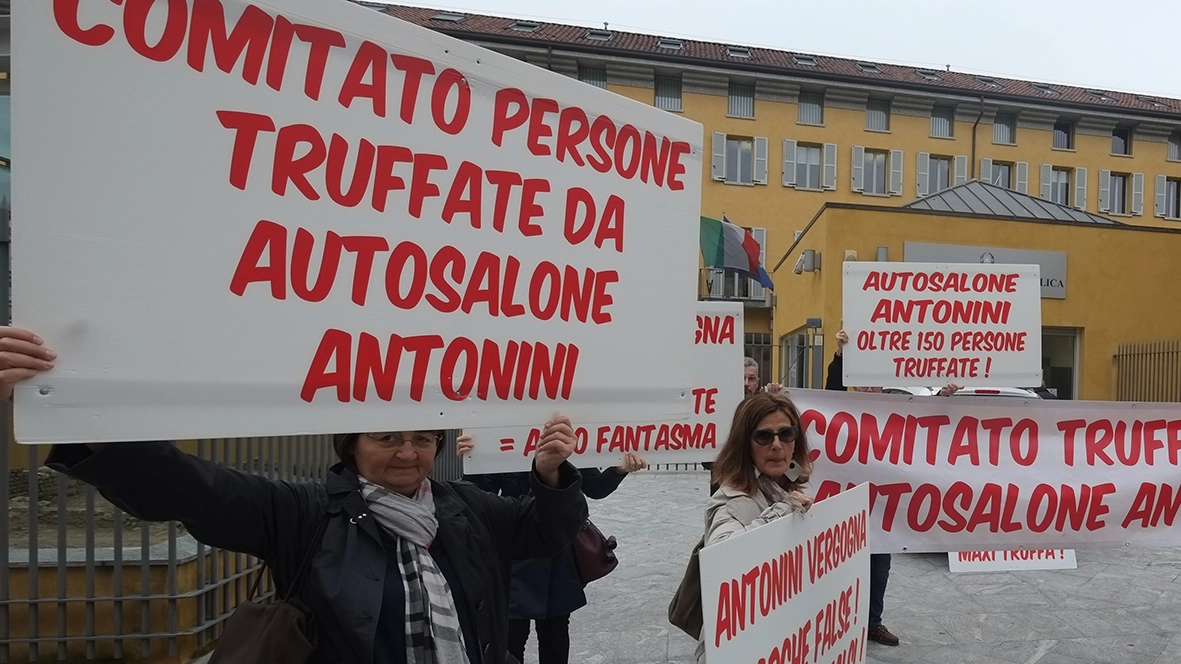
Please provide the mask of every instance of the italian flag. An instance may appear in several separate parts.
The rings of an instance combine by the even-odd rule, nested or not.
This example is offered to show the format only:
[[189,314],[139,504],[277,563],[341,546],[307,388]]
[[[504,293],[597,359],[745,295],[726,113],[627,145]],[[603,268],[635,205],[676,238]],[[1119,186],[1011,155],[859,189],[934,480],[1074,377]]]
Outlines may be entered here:
[[705,265],[709,267],[733,271],[755,280],[768,289],[773,289],[773,282],[759,262],[760,247],[749,231],[730,222],[724,217],[720,220],[702,216],[700,220],[700,245]]

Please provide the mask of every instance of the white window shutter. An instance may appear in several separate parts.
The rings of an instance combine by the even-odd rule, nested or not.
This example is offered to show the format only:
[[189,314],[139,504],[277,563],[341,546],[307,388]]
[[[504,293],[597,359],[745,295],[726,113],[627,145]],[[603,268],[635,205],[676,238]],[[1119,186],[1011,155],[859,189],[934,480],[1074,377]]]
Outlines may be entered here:
[[864,166],[865,148],[862,146],[854,145],[852,149],[851,178],[851,187],[853,192],[863,192]]
[[1144,187],[1145,181],[1143,173],[1133,173],[1132,191],[1131,212],[1135,215],[1143,215],[1144,193]]
[[926,152],[919,152],[916,156],[916,196],[921,198],[927,196],[929,192],[929,169],[930,155]]
[[903,151],[899,150],[891,150],[889,155],[890,163],[890,187],[889,191],[890,195],[902,195],[903,179],[904,157]]
[[968,163],[968,157],[963,155],[957,155],[954,160],[954,180],[953,185],[958,185],[966,183],[967,179]]
[[[759,265],[765,265],[766,243],[766,229],[762,228],[751,228],[751,235],[759,245]],[[750,285],[750,298],[756,300],[766,300],[766,290],[764,286],[756,280],[752,279]]]
[[1080,167],[1075,169],[1075,208],[1085,211],[1087,202],[1087,181],[1088,169]]
[[786,138],[783,142],[783,166],[782,183],[784,187],[791,187],[796,185],[796,153],[797,141]]
[[714,132],[712,142],[712,155],[711,176],[713,180],[720,181],[725,181],[726,165],[726,134],[721,132]]
[[995,184],[992,180],[992,159],[986,157],[981,159],[979,180],[986,183]]
[[1155,198],[1154,215],[1157,217],[1164,217],[1166,212],[1166,207],[1167,203],[1166,199],[1167,179],[1166,175],[1157,175],[1155,178]]
[[1098,212],[1110,212],[1110,170],[1103,169],[1099,171],[1098,208]]
[[1017,193],[1028,194],[1028,162],[1016,162],[1016,180],[1015,185]]
[[833,143],[825,143],[823,153],[823,181],[822,188],[826,190],[835,190],[837,178],[837,144]]
[[754,184],[767,184],[769,142],[767,137],[754,137],[754,144],[753,169],[753,175],[752,179]]
[[1052,196],[1052,186],[1053,168],[1051,164],[1042,164],[1040,168],[1040,198],[1047,200],[1051,200]]

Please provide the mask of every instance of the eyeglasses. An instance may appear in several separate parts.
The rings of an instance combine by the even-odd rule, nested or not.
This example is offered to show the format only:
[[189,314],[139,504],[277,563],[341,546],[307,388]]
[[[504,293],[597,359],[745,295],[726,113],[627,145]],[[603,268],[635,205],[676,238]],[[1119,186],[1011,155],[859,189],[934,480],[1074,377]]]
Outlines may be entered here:
[[422,450],[431,449],[437,444],[437,435],[426,433],[416,433],[408,438],[404,438],[402,433],[382,432],[377,433],[364,433],[363,435],[377,442],[385,447],[393,449],[401,449],[408,441],[415,449]]
[[788,426],[775,431],[768,429],[756,429],[751,436],[752,441],[759,445],[764,446],[771,445],[776,437],[785,445],[794,443],[797,439],[801,430],[796,426]]

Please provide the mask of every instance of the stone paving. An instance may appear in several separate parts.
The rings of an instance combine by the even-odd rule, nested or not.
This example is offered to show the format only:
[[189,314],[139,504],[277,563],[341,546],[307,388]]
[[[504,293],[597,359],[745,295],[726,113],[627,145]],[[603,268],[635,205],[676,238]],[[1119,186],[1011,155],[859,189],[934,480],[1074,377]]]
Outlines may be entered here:
[[[869,643],[866,660],[874,664],[1181,664],[1181,550],[1147,549],[1077,551],[1077,570],[949,574],[946,554],[895,555],[886,600],[884,623],[902,639],[898,648]],[[706,473],[647,471],[630,476],[611,497],[590,504],[592,518],[604,533],[618,537],[620,568],[588,588],[589,605],[571,616],[572,664],[673,663],[691,662],[696,643],[666,622],[666,606],[679,581],[692,546],[700,535],[708,481]],[[525,664],[538,664],[531,639]]]
[[[1077,570],[960,574],[949,574],[946,554],[895,555],[886,599],[885,624],[902,639],[898,648],[868,643],[867,662],[874,664],[1181,664],[1181,550],[1146,549],[1077,551]],[[645,471],[626,479],[615,493],[602,501],[591,501],[591,517],[605,533],[618,537],[620,568],[587,589],[589,604],[571,618],[571,664],[679,664],[692,662],[695,642],[667,623],[665,610],[682,574],[690,549],[701,533],[708,480],[705,472]],[[526,664],[539,664],[532,638],[527,649]]]

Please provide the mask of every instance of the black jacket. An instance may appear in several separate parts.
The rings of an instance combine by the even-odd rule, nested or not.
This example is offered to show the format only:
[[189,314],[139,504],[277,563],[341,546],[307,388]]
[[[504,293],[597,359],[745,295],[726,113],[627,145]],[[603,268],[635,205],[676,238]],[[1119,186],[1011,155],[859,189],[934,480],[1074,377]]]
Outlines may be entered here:
[[831,390],[848,391],[843,382],[843,355],[839,354],[835,354],[827,369],[827,373],[825,385],[825,390]]
[[[323,518],[329,519],[301,599],[311,609],[319,627],[319,646],[311,660],[314,664],[375,663],[374,645],[379,622],[400,631],[404,621],[388,622],[381,614],[386,587],[387,561],[382,532],[359,492],[357,475],[339,465],[331,470],[326,484],[281,482],[245,474],[187,454],[168,443],[122,443],[92,453],[85,445],[54,446],[46,463],[51,467],[94,486],[115,504],[144,521],[180,521],[196,539],[208,545],[258,556],[269,563],[280,595],[287,589]],[[588,516],[578,471],[568,463],[561,467],[562,488],[555,491],[533,478],[533,498],[508,499],[495,496],[464,482],[432,482],[439,528],[431,554],[444,553],[446,561],[440,564],[453,587],[468,648],[477,652],[485,664],[504,664],[507,646],[507,585],[512,558],[553,554],[569,544]]]
[[[586,605],[587,600],[571,546],[552,556],[518,559],[513,562],[510,589],[509,618],[517,620],[541,620],[567,615]],[[466,477],[475,485],[487,491],[509,497],[528,496],[532,491],[529,472],[477,475]],[[582,491],[589,498],[602,499],[614,492],[628,474],[615,467],[603,471],[593,468],[580,469]]]

